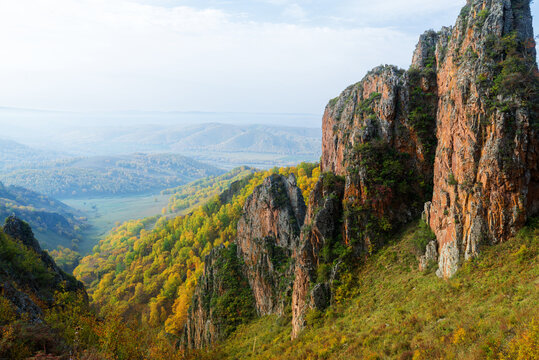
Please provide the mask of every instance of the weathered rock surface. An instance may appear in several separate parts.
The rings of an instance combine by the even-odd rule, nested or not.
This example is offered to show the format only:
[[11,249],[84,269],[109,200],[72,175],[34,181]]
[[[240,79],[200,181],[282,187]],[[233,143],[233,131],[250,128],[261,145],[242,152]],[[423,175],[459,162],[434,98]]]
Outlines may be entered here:
[[255,189],[252,195],[248,197],[244,206],[244,214],[239,221],[237,231],[238,257],[244,261],[247,279],[254,294],[258,315],[281,314],[289,301],[291,295],[295,256],[298,248],[300,236],[300,230],[305,218],[306,208],[301,191],[296,185],[296,180],[292,174],[289,178],[279,175],[272,175],[264,180],[263,184]]
[[227,248],[222,247],[214,250],[206,257],[204,275],[198,280],[181,343],[182,348],[195,349],[203,348],[225,338],[240,324],[256,315],[282,314],[290,303],[292,291],[295,260],[300,238],[300,230],[306,214],[306,207],[300,190],[293,175],[287,178],[280,175],[272,175],[264,180],[246,200],[241,218],[238,223],[236,241]]
[[207,347],[225,338],[240,324],[252,318],[255,314],[254,299],[247,280],[243,274],[242,262],[236,257],[236,247],[233,243],[229,248],[220,247],[212,250],[205,260],[204,274],[199,280],[195,291],[185,327],[181,345],[185,349],[197,349]]
[[[327,261],[320,253],[324,247],[330,251],[334,245],[342,241],[342,224],[343,212],[342,199],[344,191],[344,181],[330,174],[324,174],[315,186],[311,195],[305,224],[301,236],[299,251],[297,255],[292,301],[292,337],[296,337],[304,326],[305,321],[304,317],[307,310],[313,308],[322,310],[329,306],[331,301],[331,288],[332,274],[323,279],[319,279],[318,269],[322,262]],[[333,268],[327,271],[333,272]]]
[[461,261],[475,256],[483,245],[493,244],[507,240],[523,225],[528,216],[535,214],[539,208],[539,144],[537,124],[538,102],[537,73],[529,1],[517,0],[491,1],[475,0],[468,1],[449,37],[447,44],[438,43],[437,60],[439,64],[437,75],[438,90],[437,135],[438,141],[434,169],[434,193],[428,216],[429,224],[437,236],[439,251],[439,276],[450,277],[455,273]]
[[426,247],[425,254],[420,257],[419,262],[419,266],[420,270],[425,271],[429,266],[429,265],[438,261],[438,250],[437,252],[438,245],[437,241],[430,241],[427,245]]

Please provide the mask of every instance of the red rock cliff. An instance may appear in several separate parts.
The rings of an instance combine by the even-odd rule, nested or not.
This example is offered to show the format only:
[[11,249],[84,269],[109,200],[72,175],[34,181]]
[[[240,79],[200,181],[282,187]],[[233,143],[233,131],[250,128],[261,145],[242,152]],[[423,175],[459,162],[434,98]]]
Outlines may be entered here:
[[204,274],[198,281],[189,311],[180,346],[185,349],[200,349],[225,339],[238,325],[251,319],[256,315],[282,314],[291,301],[294,271],[300,237],[300,230],[305,217],[306,208],[301,191],[296,185],[296,179],[292,174],[289,178],[279,175],[272,175],[264,180],[246,200],[237,228],[237,240],[227,248],[222,247],[212,250],[205,260]]
[[[440,276],[448,277],[454,274],[460,262],[477,254],[481,246],[507,240],[523,225],[529,215],[537,213],[539,208],[538,141],[538,79],[529,0],[470,0],[463,9],[454,27],[426,33],[421,37],[413,57],[411,69],[406,72],[387,66],[376,68],[359,83],[348,88],[327,105],[323,120],[322,169],[347,177],[344,198],[344,239],[349,244],[359,244],[364,254],[382,244],[384,225],[404,223],[417,213],[417,204],[433,191],[432,200],[425,205],[425,218],[437,236]],[[392,162],[411,170],[409,174],[399,174],[398,167],[384,166]]]
[[455,273],[460,262],[476,255],[482,246],[501,242],[510,238],[539,207],[539,147],[537,123],[538,99],[537,73],[529,1],[519,0],[475,0],[467,3],[450,35],[448,44],[436,53],[439,68],[437,74],[438,91],[437,136],[438,142],[434,167],[434,192],[432,202],[426,205],[426,218],[437,237],[439,258],[439,276],[450,277]]
[[296,180],[292,174],[289,178],[279,175],[274,175],[265,179],[262,185],[256,188],[252,195],[248,197],[244,206],[244,214],[238,223],[238,233],[236,242],[238,246],[238,257],[244,260],[246,276],[253,291],[258,315],[281,314],[285,306],[289,304],[294,266],[299,240],[301,227],[304,221],[306,208],[301,191],[296,185]]

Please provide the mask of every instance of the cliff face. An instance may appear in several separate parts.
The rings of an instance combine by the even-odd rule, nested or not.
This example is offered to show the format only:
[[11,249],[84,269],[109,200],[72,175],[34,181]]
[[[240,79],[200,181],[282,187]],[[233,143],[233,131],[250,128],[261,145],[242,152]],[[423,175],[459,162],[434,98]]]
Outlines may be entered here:
[[283,314],[291,298],[296,255],[300,238],[300,230],[305,217],[306,207],[300,190],[293,175],[287,178],[280,175],[274,175],[265,179],[246,200],[241,218],[238,223],[236,241],[227,248],[215,248],[205,259],[204,275],[199,279],[189,312],[181,344],[183,348],[195,349],[202,348],[225,338],[239,325],[256,315]]
[[301,227],[304,221],[306,208],[301,191],[297,186],[293,175],[288,178],[278,175],[274,175],[265,179],[262,185],[256,188],[253,193],[246,201],[244,208],[244,215],[239,221],[237,231],[238,257],[244,260],[246,276],[254,294],[258,315],[281,314],[291,294],[294,259],[298,248]]
[[432,192],[432,176],[436,140],[432,135],[436,128],[437,91],[435,50],[437,41],[448,30],[444,29],[441,33],[428,32],[421,36],[409,71],[404,71],[392,66],[381,66],[369,72],[363,80],[347,89],[327,105],[323,120],[323,149],[320,169],[325,172],[312,193],[305,226],[303,230],[296,269],[292,301],[293,319],[293,338],[303,329],[305,312],[311,308],[322,309],[330,304],[332,296],[332,284],[339,275],[344,249],[349,249],[348,260],[354,263],[360,262],[385,243],[388,237],[401,225],[418,216]]
[[450,35],[448,44],[435,53],[440,65],[437,73],[438,91],[437,133],[438,143],[434,167],[434,191],[432,202],[426,205],[426,219],[437,236],[439,257],[439,275],[449,277],[455,273],[461,260],[475,256],[483,245],[493,244],[506,240],[522,226],[529,215],[537,213],[539,206],[539,145],[537,124],[538,96],[537,73],[529,1],[476,1],[467,3]]
[[[406,72],[387,66],[374,69],[359,83],[348,88],[327,106],[323,120],[323,152],[321,162],[322,170],[335,172],[346,177],[345,196],[344,241],[349,244],[357,244],[358,253],[367,253],[383,243],[384,225],[405,223],[418,213],[418,206],[433,193],[432,200],[425,205],[425,218],[437,236],[440,276],[448,277],[454,274],[460,261],[476,255],[481,246],[506,240],[522,226],[529,215],[537,213],[539,198],[537,113],[539,101],[537,72],[529,0],[499,1],[474,0],[465,5],[454,28],[444,28],[438,33],[430,31],[422,35],[413,56],[411,69]],[[399,173],[399,165],[411,171],[407,174]]]
[[206,347],[225,338],[240,324],[254,318],[255,312],[254,299],[247,280],[243,273],[243,265],[236,255],[236,247],[233,243],[229,248],[220,247],[212,250],[205,260],[204,275],[200,278],[194,293],[181,344],[184,349],[196,349]]

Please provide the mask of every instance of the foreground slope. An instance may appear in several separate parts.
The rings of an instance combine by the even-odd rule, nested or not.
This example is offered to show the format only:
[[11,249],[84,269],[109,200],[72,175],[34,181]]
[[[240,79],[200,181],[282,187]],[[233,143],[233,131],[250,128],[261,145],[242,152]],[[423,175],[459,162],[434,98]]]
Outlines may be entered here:
[[335,303],[324,312],[313,310],[307,314],[307,324],[303,333],[295,340],[290,339],[290,317],[266,316],[243,326],[225,342],[218,346],[213,351],[192,353],[192,359],[357,359],[535,359],[539,356],[539,289],[536,284],[539,273],[539,221],[535,218],[509,242],[486,249],[480,257],[468,263],[449,281],[440,280],[434,273],[435,265],[426,273],[417,269],[417,241],[425,236],[425,226],[416,222],[409,226],[385,248],[368,260],[362,268],[335,286]]
[[28,224],[13,216],[7,218],[6,222],[0,232],[0,326],[2,336],[0,338],[0,358],[18,359],[33,355],[36,351],[49,349],[51,353],[60,354],[69,352],[70,346],[53,328],[47,320],[48,310],[59,305],[58,296],[70,297],[87,307],[86,293],[82,284],[61,270],[47,253],[42,250]]

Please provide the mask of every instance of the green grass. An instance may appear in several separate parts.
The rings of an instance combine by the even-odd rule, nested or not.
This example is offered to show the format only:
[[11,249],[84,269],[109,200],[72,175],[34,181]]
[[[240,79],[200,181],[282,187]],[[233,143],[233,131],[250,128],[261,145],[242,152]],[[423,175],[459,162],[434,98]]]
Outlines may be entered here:
[[122,196],[115,196],[84,198],[70,199],[62,199],[62,202],[76,209],[83,211],[88,217],[88,222],[91,226],[89,229],[83,232],[84,241],[80,244],[80,253],[84,255],[90,252],[93,247],[118,223],[122,223],[129,220],[155,216],[161,213],[162,208],[168,204],[170,195],[149,194]]
[[[193,355],[198,359],[359,359],[498,359],[508,346],[511,339],[523,339],[534,354],[527,353],[522,359],[539,356],[532,339],[537,340],[537,333],[530,336],[522,335],[534,319],[538,320],[539,300],[539,268],[538,264],[539,232],[538,226],[525,228],[514,240],[485,249],[480,257],[465,264],[454,278],[447,281],[437,278],[433,270],[425,273],[419,271],[413,241],[423,231],[417,222],[397,237],[397,241],[378,252],[353,277],[353,286],[346,290],[352,295],[338,305],[333,305],[324,313],[312,312],[307,316],[309,324],[297,340],[290,340],[290,319],[267,316],[241,327],[224,343],[208,353]],[[538,326],[532,326],[536,333]]]

